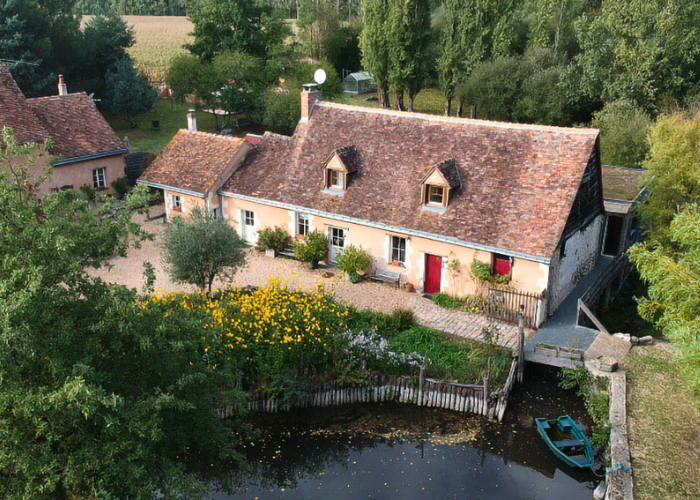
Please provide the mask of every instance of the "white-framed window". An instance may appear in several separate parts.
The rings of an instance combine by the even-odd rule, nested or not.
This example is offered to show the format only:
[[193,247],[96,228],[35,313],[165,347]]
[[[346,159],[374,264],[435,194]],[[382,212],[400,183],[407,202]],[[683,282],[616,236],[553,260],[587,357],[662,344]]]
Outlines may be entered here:
[[444,205],[444,189],[442,186],[428,185],[428,195],[427,199],[429,204],[436,205]]
[[217,207],[212,209],[212,214],[213,218],[219,218],[220,216],[220,209]]
[[255,215],[253,211],[248,210],[244,210],[244,224],[247,226],[251,226],[251,227],[255,225]]
[[331,245],[341,249],[345,247],[345,230],[341,228],[333,227],[331,229]]
[[345,175],[340,171],[329,169],[328,172],[328,188],[339,189],[344,189],[343,175]]
[[300,236],[306,236],[310,231],[310,223],[308,214],[301,213],[297,213],[296,218],[296,234]]
[[93,187],[97,189],[103,189],[107,187],[106,180],[106,169],[103,167],[92,170],[93,178]]
[[181,211],[182,209],[182,200],[181,196],[177,195],[172,195],[172,209],[176,211]]
[[397,263],[402,266],[406,266],[406,238],[401,237],[392,235],[390,242],[390,263]]

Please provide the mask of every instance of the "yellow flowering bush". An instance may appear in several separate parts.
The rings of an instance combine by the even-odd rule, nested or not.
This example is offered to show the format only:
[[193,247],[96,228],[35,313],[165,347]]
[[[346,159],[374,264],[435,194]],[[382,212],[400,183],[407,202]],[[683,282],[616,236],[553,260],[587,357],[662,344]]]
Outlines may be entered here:
[[273,280],[265,287],[253,292],[242,290],[227,290],[210,295],[206,293],[153,295],[144,301],[143,308],[163,308],[163,314],[171,315],[179,311],[195,316],[205,317],[207,345],[202,345],[203,353],[215,360],[242,362],[246,381],[255,388],[264,387],[269,390],[280,383],[279,378],[296,378],[300,375],[310,375],[329,372],[338,360],[339,342],[345,342],[342,334],[348,327],[349,310],[335,301],[321,287],[313,294],[290,289],[278,280]]

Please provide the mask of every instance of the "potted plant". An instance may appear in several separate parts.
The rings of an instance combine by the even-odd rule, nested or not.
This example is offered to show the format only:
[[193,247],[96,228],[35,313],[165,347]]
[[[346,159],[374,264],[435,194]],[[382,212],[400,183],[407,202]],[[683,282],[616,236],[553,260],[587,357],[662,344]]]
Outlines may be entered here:
[[291,242],[291,237],[283,228],[279,227],[273,228],[266,228],[259,232],[257,245],[257,249],[261,251],[265,251],[266,255],[273,257],[285,250],[285,249]]
[[372,258],[368,252],[361,248],[353,245],[350,245],[338,254],[336,261],[337,267],[346,273],[350,281],[354,284],[362,280],[360,274],[364,274],[370,266],[372,262]]
[[311,231],[301,242],[297,242],[294,247],[295,257],[300,260],[308,263],[311,269],[315,269],[318,267],[318,263],[326,258],[328,250],[328,238],[322,233],[318,231]]

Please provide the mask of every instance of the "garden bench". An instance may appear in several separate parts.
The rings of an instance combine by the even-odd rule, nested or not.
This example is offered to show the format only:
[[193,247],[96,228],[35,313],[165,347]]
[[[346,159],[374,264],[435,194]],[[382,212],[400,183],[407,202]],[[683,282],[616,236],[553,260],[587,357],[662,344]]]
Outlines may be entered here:
[[295,253],[293,245],[289,245],[282,251],[278,254],[289,258],[296,259]]
[[400,273],[387,270],[376,270],[369,278],[373,281],[381,282],[385,283],[394,284],[398,288],[400,285]]

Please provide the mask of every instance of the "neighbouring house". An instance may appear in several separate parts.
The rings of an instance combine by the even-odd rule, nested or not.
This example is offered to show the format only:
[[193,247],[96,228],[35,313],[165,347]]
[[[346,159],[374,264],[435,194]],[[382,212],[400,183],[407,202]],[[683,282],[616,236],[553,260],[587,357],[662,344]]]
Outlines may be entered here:
[[641,240],[640,220],[636,208],[646,195],[647,191],[643,186],[643,178],[646,172],[644,169],[609,166],[603,166],[602,171],[605,220],[601,253],[610,256],[617,256],[624,252],[633,244]]
[[[350,244],[362,247],[374,257],[374,268],[395,272],[421,292],[463,296],[483,289],[472,274],[472,262],[481,261],[495,275],[506,276],[512,289],[542,296],[541,314],[553,311],[598,262],[604,217],[598,130],[503,123],[351,106],[320,101],[320,93],[308,84],[301,95],[301,119],[292,137],[269,133],[249,138],[244,152],[233,139],[207,135],[208,141],[231,145],[228,151],[209,152],[190,132],[181,132],[138,181],[179,195],[180,209],[207,198],[210,208],[226,218],[244,240],[253,245],[262,228],[280,226],[296,238],[303,238],[309,231],[318,230],[329,236],[329,263]],[[207,167],[208,185],[189,185],[187,178]],[[168,172],[157,178],[160,167]]]
[[37,170],[34,175],[42,175],[48,166],[50,175],[38,190],[41,195],[57,190],[90,186],[98,190],[112,191],[111,183],[125,174],[125,159],[128,149],[97,109],[89,96],[83,92],[69,94],[63,77],[59,74],[58,95],[38,98],[26,98],[17,85],[7,67],[0,63],[0,129],[8,127],[13,129],[16,139],[22,142],[42,142],[48,139],[52,144],[49,156],[37,165]]
[[250,142],[239,138],[202,132],[197,131],[197,119],[194,110],[189,110],[188,115],[188,129],[178,131],[166,148],[151,162],[137,181],[140,184],[163,190],[166,220],[170,220],[176,216],[189,214],[195,207],[221,215],[221,206],[219,190],[222,185],[241,164],[252,146]]

